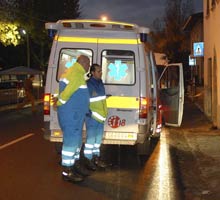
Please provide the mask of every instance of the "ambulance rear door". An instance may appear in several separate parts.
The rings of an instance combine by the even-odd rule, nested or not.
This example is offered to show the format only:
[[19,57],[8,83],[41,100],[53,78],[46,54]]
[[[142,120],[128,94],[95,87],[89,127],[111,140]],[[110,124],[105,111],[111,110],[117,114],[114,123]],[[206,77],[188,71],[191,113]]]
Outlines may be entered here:
[[[59,84],[58,83],[61,75],[70,67],[75,63],[78,56],[81,55],[85,55],[89,57],[90,59],[90,63],[92,64],[94,58],[97,53],[96,51],[97,49],[97,39],[95,38],[91,40],[91,38],[87,39],[89,38],[81,32],[78,36],[75,32],[74,37],[73,34],[65,35],[61,35],[57,38],[58,42],[57,43],[55,61],[53,67],[53,78],[51,84],[51,96],[53,97],[58,91]],[[57,114],[57,110],[52,107],[51,106],[50,117],[50,127],[52,136],[50,140],[59,141],[58,138],[62,139],[62,137],[58,121]],[[80,41],[84,41],[83,43]]]
[[137,73],[137,69],[139,65],[138,54],[138,45],[124,44],[117,44],[117,41],[113,40],[111,41],[115,44],[105,44],[99,41],[98,52],[98,56],[100,56],[101,63],[103,72],[103,76],[102,78],[104,83],[107,96],[108,115],[107,119],[105,123],[105,130],[103,141],[104,144],[122,144],[133,145],[136,143],[138,130],[139,104],[139,74]]
[[184,87],[183,72],[182,63],[173,63],[175,64],[170,64],[165,67],[161,70],[162,72],[158,81],[159,81],[159,89],[161,104],[162,104],[163,118],[165,122],[166,125],[179,127],[180,125],[181,127],[183,113],[184,99]]

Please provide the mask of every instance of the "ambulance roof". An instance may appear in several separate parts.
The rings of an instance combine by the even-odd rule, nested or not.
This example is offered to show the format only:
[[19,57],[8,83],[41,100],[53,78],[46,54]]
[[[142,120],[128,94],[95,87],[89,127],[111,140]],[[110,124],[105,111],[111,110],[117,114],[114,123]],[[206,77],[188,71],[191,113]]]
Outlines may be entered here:
[[45,24],[45,28],[48,29],[56,30],[75,29],[89,29],[106,30],[125,31],[129,31],[139,33],[144,33],[148,34],[150,31],[150,29],[146,27],[141,27],[135,24],[128,23],[124,22],[108,21],[97,20],[93,19],[75,19],[71,20],[60,20],[56,22],[49,22]]

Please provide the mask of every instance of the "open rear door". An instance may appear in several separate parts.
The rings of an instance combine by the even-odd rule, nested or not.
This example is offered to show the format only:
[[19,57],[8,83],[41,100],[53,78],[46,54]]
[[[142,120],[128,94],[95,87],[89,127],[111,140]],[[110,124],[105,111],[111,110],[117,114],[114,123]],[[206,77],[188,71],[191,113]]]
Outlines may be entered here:
[[180,125],[181,127],[183,113],[184,97],[184,87],[183,72],[182,63],[173,63],[175,64],[170,64],[164,67],[164,68],[161,72],[161,74],[159,80],[159,88],[160,98],[162,106],[163,112],[163,117],[166,125],[179,127]]

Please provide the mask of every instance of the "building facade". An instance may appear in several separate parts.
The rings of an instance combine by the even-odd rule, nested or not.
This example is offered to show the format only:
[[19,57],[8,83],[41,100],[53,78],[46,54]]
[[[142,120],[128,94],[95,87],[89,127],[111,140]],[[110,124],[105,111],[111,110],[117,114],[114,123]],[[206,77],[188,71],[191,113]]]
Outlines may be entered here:
[[203,8],[204,18],[203,16],[204,24],[204,113],[210,118],[213,123],[213,127],[220,128],[220,71],[220,16],[220,0],[203,0]]
[[189,36],[188,44],[190,53],[189,58],[189,64],[188,68],[190,71],[190,81],[188,81],[187,89],[187,93],[188,95],[192,100],[194,102],[199,106],[202,111],[204,110],[204,100],[203,102],[204,91],[204,48],[200,49],[203,50],[199,55],[195,54],[194,49],[195,45],[197,48],[196,44],[200,44],[200,43],[204,44],[203,23],[203,12],[199,12],[201,13],[196,13],[189,16],[186,22],[183,27],[183,29]]

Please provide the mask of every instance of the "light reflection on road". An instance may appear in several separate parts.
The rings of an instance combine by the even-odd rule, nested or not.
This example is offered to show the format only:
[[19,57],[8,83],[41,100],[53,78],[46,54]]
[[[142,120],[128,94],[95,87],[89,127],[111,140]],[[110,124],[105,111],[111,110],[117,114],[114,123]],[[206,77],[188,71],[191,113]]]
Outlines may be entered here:
[[155,167],[153,171],[154,175],[153,174],[151,182],[149,188],[145,196],[145,200],[178,200],[179,198],[177,187],[176,185],[175,172],[172,165],[170,152],[169,148],[169,144],[167,136],[170,132],[166,129],[164,129],[161,134],[161,136],[160,140],[152,153],[152,154],[147,163],[147,166],[151,161],[152,163],[152,158],[155,157],[153,161],[157,161],[153,164],[153,166],[151,162],[150,165],[151,167]]

